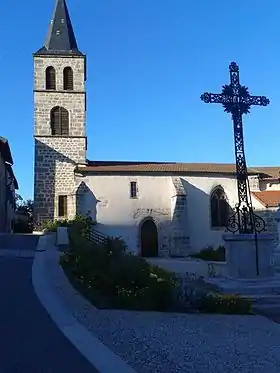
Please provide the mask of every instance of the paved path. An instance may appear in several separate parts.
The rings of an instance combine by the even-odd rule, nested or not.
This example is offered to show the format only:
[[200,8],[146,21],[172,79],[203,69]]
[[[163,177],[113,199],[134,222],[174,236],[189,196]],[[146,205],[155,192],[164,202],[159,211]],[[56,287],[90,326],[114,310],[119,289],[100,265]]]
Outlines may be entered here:
[[[38,237],[29,235],[6,236],[0,235],[0,297],[1,301],[0,316],[0,373],[94,373],[98,372],[92,366],[64,336],[53,322],[39,301],[33,290],[32,279],[32,257],[35,251]],[[26,254],[23,259],[22,253]]]

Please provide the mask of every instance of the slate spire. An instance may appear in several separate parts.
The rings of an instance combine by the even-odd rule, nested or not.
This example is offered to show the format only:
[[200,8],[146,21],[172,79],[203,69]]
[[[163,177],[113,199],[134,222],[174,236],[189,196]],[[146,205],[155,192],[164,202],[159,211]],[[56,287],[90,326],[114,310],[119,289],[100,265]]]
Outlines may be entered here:
[[66,0],[56,0],[56,3],[52,18],[49,27],[45,42],[44,47],[34,54],[38,54],[73,55],[82,55],[78,48],[73,28],[67,6]]

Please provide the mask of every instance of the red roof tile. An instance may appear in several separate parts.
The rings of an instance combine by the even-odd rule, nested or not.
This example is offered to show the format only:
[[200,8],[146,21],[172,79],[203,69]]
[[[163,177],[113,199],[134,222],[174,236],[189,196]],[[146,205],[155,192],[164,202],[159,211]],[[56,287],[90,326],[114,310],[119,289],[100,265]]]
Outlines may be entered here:
[[[165,162],[147,162],[103,161],[88,161],[87,166],[78,166],[76,170],[80,172],[103,173],[147,173],[187,173],[191,174],[196,173],[208,173],[231,174],[235,174],[235,164],[205,163],[187,163]],[[267,177],[277,177],[280,167],[256,167],[254,168],[249,168],[248,171],[251,174],[262,174]]]
[[280,203],[280,190],[272,190],[274,191],[270,191],[252,192],[252,193],[256,198],[258,200],[266,207],[278,207]]

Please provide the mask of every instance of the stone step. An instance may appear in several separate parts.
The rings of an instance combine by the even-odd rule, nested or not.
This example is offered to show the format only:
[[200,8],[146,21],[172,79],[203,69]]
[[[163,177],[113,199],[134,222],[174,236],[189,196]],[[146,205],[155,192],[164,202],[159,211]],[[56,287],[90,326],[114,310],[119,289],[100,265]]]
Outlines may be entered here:
[[278,319],[280,316],[280,305],[278,304],[258,304],[254,305],[253,303],[252,308],[253,312],[267,317],[272,316],[278,316]]
[[225,294],[236,294],[246,296],[258,296],[258,297],[269,294],[280,295],[280,286],[261,286],[263,287],[258,287],[230,288],[221,288],[222,292]]
[[253,294],[243,297],[250,300],[252,301],[252,302],[255,306],[259,305],[268,306],[278,306],[280,309],[280,295],[274,294],[257,295]]
[[280,294],[280,276],[277,275],[272,278],[266,279],[243,280],[221,279],[216,278],[214,279],[210,279],[206,282],[217,285],[221,289],[223,293],[228,294],[237,294],[246,296],[251,295],[256,295],[261,296],[259,295],[274,294]]

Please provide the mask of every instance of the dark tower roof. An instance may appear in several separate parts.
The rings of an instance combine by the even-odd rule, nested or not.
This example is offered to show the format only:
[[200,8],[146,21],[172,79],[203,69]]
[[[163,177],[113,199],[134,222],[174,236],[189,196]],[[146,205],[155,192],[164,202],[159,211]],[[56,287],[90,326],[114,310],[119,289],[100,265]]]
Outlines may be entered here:
[[35,55],[83,55],[78,49],[78,48],[73,28],[67,7],[66,0],[56,0],[56,4],[52,18],[49,27],[46,39],[43,47],[36,52]]

